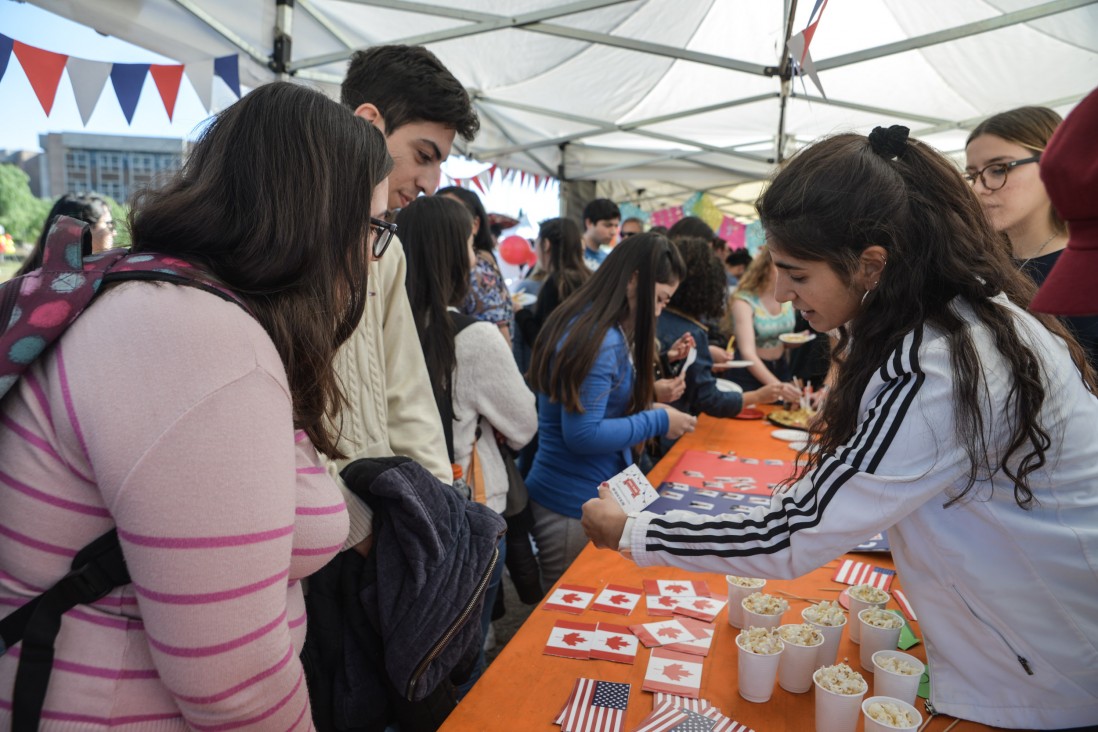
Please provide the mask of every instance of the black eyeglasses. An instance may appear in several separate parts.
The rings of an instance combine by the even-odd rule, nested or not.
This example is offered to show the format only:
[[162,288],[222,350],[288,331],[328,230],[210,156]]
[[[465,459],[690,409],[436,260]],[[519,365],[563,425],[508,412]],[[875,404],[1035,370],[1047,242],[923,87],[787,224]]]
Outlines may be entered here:
[[964,178],[974,187],[977,178],[982,182],[985,188],[991,191],[996,191],[1002,188],[1006,183],[1010,170],[1020,165],[1037,162],[1041,159],[1039,154],[1027,158],[1003,163],[994,163],[986,166],[982,169],[977,171],[964,173]]
[[374,258],[380,258],[387,249],[396,233],[397,229],[397,224],[371,217],[370,224],[374,237],[371,250]]

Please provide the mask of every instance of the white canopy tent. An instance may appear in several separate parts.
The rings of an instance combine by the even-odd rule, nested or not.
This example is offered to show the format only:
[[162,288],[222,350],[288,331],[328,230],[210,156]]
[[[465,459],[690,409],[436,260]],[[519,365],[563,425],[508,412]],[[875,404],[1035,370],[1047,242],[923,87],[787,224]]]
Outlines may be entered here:
[[787,37],[805,28],[814,5],[807,0],[308,0],[32,0],[37,6],[185,63],[235,53],[241,54],[241,83],[252,87],[286,74],[320,84],[334,94],[352,50],[382,43],[416,43],[428,46],[470,90],[484,125],[476,141],[458,151],[485,161],[565,180],[598,180],[601,194],[654,207],[678,201],[698,190],[707,190],[727,213],[748,215],[759,185],[783,156],[822,135],[845,130],[867,131],[879,124],[906,124],[918,136],[946,152],[961,151],[968,129],[989,114],[1025,104],[1046,105],[1065,113],[1098,82],[1098,0],[829,0],[809,48],[826,98],[804,77],[782,82]]

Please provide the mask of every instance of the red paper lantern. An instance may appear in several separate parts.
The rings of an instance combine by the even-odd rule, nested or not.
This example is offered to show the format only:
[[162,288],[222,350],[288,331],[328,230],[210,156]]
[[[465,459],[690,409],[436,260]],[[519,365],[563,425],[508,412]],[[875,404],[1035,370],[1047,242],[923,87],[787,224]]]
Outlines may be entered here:
[[532,265],[536,262],[536,254],[526,239],[516,235],[511,235],[502,240],[499,245],[499,249],[500,255],[505,262],[515,266]]

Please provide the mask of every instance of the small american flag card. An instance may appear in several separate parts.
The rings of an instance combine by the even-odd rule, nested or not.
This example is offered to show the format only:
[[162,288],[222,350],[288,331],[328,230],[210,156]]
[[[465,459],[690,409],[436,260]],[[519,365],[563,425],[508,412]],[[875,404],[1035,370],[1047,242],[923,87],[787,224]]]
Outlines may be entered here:
[[692,711],[682,710],[686,717],[670,729],[670,732],[711,732],[717,724],[717,720],[701,714]]
[[638,639],[647,647],[663,646],[668,644],[697,639],[696,635],[692,632],[677,618],[663,621],[629,626]]
[[607,623],[599,623],[590,649],[590,658],[628,664],[634,664],[639,645],[638,640],[628,627]]
[[642,688],[648,691],[660,691],[692,698],[699,698],[703,663],[698,657],[680,653],[662,648],[653,648]]
[[577,682],[570,703],[565,711],[561,724],[562,732],[622,732],[630,691],[630,684],[620,683],[581,678]]
[[543,651],[544,655],[558,656],[579,659],[586,659],[590,657],[596,634],[596,624],[564,620],[558,620],[551,631],[549,639]]
[[670,693],[662,692],[656,692],[654,695],[654,709],[658,709],[670,705],[680,709],[684,708],[696,712],[703,712],[711,707],[710,703],[707,699],[697,698],[689,698]]
[[715,708],[708,708],[703,714],[716,722],[710,732],[754,732],[750,728],[727,717]]
[[581,614],[592,600],[597,592],[596,588],[576,585],[560,585],[550,596],[548,600],[542,606],[542,610],[555,610],[575,614]]
[[895,575],[895,571],[876,567],[871,564],[849,559],[845,559],[838,568],[833,577],[833,581],[849,585],[869,584],[887,592]]
[[625,586],[610,584],[596,598],[590,609],[629,616],[643,595],[641,590]]
[[669,732],[680,722],[687,718],[687,711],[670,706],[665,706],[649,714],[633,732]]

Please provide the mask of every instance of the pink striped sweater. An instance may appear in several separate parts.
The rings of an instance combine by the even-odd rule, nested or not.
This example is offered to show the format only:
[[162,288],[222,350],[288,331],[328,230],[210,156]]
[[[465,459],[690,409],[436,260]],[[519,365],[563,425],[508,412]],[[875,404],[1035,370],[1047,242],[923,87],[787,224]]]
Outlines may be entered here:
[[[303,433],[294,433],[286,376],[277,352],[261,326],[235,305],[188,287],[127,283],[103,295],[66,333],[52,353],[39,360],[0,405],[0,612],[6,615],[64,575],[77,549],[116,525],[133,582],[93,605],[75,608],[63,620],[41,728],[45,730],[310,730],[312,722],[299,654],[306,633],[300,579],[322,567],[340,547],[349,529],[344,502]],[[0,659],[0,728],[8,728],[18,646]]]

